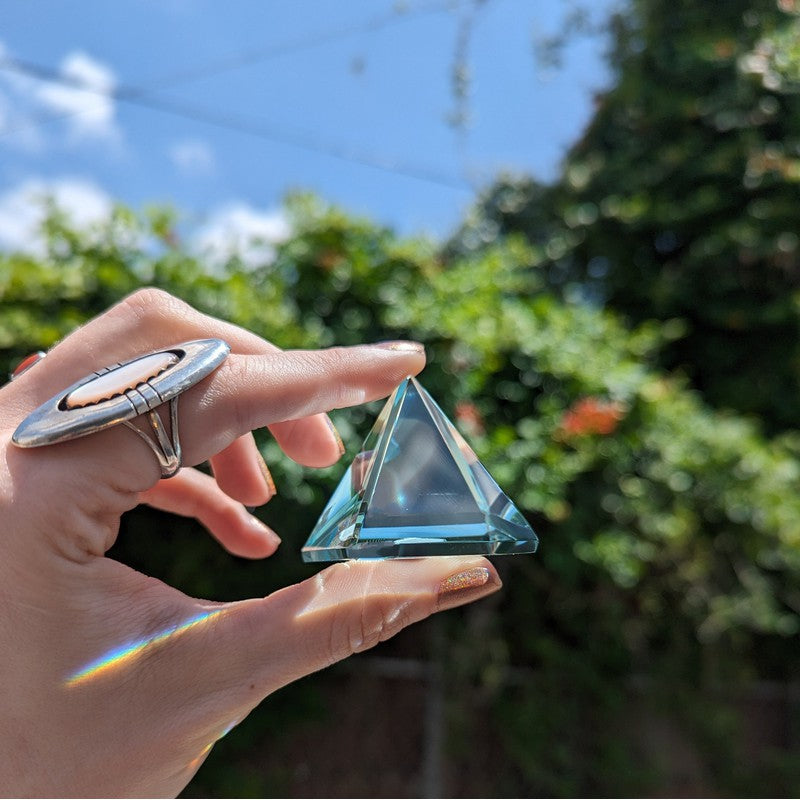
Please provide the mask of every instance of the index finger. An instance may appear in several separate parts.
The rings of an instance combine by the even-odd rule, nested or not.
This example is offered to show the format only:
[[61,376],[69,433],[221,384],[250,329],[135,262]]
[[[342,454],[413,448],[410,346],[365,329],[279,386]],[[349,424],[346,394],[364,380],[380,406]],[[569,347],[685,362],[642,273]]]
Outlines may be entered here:
[[[387,396],[405,377],[418,373],[425,364],[424,352],[419,345],[404,342],[405,350],[379,344],[311,351],[286,351],[260,356],[231,354],[216,371],[180,396],[180,433],[184,465],[189,466],[201,463],[249,431],[277,423],[307,418],[331,410],[360,404]],[[114,475],[118,487],[123,474],[129,476],[129,489],[139,491],[147,488],[159,478],[160,469],[148,447],[124,428],[119,426],[83,438],[53,446],[51,450],[74,460],[73,470],[85,467],[102,476]]]
[[[14,382],[13,389],[27,388],[27,396],[33,400],[30,410],[57,392],[88,374],[111,363],[124,361],[144,353],[185,340],[212,337],[223,339],[234,353],[245,355],[265,355],[280,352],[280,348],[244,328],[202,313],[183,301],[161,290],[149,287],[132,293],[100,316],[75,331],[51,349],[46,360]],[[324,414],[311,418],[270,425],[270,431],[286,455],[307,467],[334,463],[340,455],[338,438],[330,421]]]

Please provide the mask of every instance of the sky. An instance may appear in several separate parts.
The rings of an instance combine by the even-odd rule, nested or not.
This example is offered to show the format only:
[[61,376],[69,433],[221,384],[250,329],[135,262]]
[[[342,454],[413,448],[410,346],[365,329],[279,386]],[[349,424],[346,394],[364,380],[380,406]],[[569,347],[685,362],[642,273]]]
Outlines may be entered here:
[[[288,233],[280,203],[289,191],[311,191],[351,212],[393,227],[402,235],[426,234],[441,239],[454,229],[479,192],[501,172],[525,173],[547,181],[555,178],[561,158],[591,117],[593,95],[608,83],[603,36],[577,38],[567,47],[559,69],[546,69],[535,59],[534,42],[558,32],[576,3],[571,0],[309,0],[229,0],[225,4],[208,0],[0,0],[0,248],[32,248],[41,193],[52,193],[81,226],[107,214],[113,200],[138,208],[158,203],[176,206],[204,246],[227,248],[254,234],[275,242]],[[470,77],[461,103],[453,91],[453,66],[466,64]],[[599,0],[591,5],[593,19],[602,20],[613,0]],[[453,126],[460,114],[467,123]]]

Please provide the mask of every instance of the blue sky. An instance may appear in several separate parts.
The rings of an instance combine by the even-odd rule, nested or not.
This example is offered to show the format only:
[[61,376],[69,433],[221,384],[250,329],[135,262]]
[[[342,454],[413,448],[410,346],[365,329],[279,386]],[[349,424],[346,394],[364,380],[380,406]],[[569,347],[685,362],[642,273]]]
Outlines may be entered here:
[[[16,246],[35,217],[27,197],[51,189],[81,219],[101,215],[112,197],[138,207],[152,202],[175,204],[210,241],[227,226],[280,237],[280,202],[288,190],[313,190],[325,199],[392,226],[404,234],[426,233],[443,238],[456,224],[479,190],[503,169],[552,179],[567,146],[580,134],[591,113],[592,93],[608,82],[600,38],[578,39],[567,49],[562,69],[545,74],[533,58],[533,41],[556,31],[575,4],[566,0],[502,0],[435,2],[431,0],[295,0],[291,2],[184,0],[4,0],[0,5],[0,57],[27,68],[46,68],[61,81],[43,81],[18,71],[0,70],[0,246]],[[469,125],[457,131],[447,120],[457,108],[451,81],[457,43],[471,18],[465,53],[471,74],[468,96]],[[591,5],[597,20],[611,6],[608,0]]]

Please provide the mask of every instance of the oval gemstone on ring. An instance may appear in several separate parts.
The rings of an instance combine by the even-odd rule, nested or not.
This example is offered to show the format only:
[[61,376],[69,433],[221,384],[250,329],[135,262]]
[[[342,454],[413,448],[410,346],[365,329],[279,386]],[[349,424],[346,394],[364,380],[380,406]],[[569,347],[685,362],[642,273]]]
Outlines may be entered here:
[[71,392],[63,401],[67,408],[76,408],[94,404],[121,394],[157,376],[179,361],[179,357],[171,352],[161,352],[146,356],[111,370],[89,381]]

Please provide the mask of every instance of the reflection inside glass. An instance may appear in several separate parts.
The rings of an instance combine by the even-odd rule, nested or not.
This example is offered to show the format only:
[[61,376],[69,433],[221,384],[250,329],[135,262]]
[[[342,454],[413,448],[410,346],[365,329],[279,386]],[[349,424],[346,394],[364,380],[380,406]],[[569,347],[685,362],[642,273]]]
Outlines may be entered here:
[[470,447],[422,386],[413,378],[406,379],[388,400],[377,421],[330,500],[302,551],[305,561],[329,561],[356,558],[382,558],[464,554],[497,554],[534,552],[539,542],[531,527],[478,460]]

